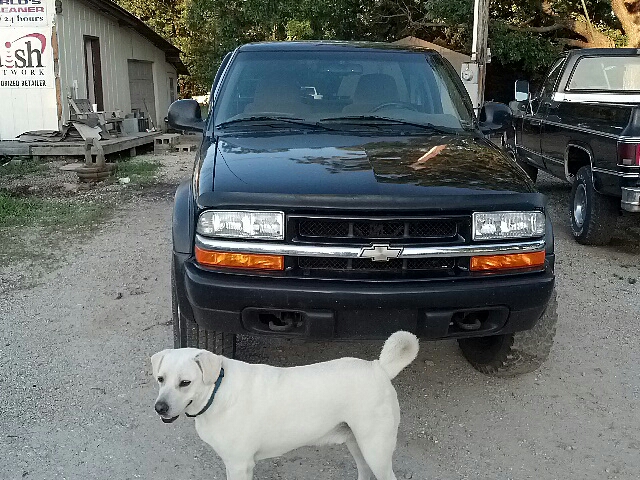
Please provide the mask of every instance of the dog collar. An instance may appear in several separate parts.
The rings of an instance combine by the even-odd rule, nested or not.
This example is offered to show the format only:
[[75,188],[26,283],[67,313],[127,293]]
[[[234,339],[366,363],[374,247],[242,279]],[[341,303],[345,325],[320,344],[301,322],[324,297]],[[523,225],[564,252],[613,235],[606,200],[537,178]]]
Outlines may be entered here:
[[224,376],[224,369],[221,367],[219,376],[215,383],[214,389],[208,401],[204,407],[200,411],[194,415],[191,415],[185,412],[186,416],[191,418],[196,417],[202,414],[212,405],[214,398]]

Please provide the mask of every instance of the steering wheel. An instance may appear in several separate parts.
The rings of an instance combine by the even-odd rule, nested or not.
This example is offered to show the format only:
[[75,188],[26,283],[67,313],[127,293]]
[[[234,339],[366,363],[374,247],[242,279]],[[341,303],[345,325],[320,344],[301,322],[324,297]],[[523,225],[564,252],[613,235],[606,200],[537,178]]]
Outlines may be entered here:
[[386,108],[397,107],[410,110],[417,111],[416,107],[410,103],[404,102],[386,102],[377,106],[370,111],[372,112],[376,112],[378,111]]

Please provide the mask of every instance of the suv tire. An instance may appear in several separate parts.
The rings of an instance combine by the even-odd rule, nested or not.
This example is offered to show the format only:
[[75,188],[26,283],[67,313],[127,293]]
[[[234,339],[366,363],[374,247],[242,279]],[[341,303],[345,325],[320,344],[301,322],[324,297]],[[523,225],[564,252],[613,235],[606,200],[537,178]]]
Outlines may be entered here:
[[461,339],[458,342],[464,356],[476,370],[489,375],[500,377],[511,377],[534,371],[540,367],[548,358],[556,332],[557,316],[557,301],[555,289],[543,315],[531,330],[502,335]]
[[186,341],[186,333],[184,323],[184,317],[181,315],[177,298],[177,293],[175,279],[175,268],[172,263],[171,274],[171,286],[172,308],[172,318],[173,332],[174,348],[182,348],[187,346]]
[[589,166],[583,166],[578,171],[572,186],[570,208],[572,233],[577,242],[587,245],[605,245],[609,243],[614,233],[620,209],[619,199],[600,194],[594,189],[592,172]]
[[215,354],[225,356],[229,358],[234,358],[236,353],[237,334],[207,330],[199,326],[196,322],[181,314],[177,297],[177,293],[175,279],[175,269],[172,265],[171,274],[172,308],[174,348],[179,348],[190,347],[204,349],[208,350]]

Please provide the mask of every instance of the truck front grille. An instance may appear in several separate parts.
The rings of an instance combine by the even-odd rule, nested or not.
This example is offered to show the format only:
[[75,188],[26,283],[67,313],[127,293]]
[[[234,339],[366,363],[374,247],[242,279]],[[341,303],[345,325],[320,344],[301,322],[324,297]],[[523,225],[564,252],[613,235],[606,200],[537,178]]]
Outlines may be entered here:
[[298,264],[299,268],[309,272],[316,271],[338,271],[347,272],[351,271],[364,272],[395,272],[397,273],[415,271],[432,272],[453,272],[457,261],[453,258],[431,258],[409,259],[393,259],[386,262],[375,262],[369,259],[360,258],[356,259],[304,257],[298,257]]
[[[418,217],[414,215],[386,217],[340,216],[314,216],[294,215],[288,216],[289,242],[310,245],[338,246],[343,245],[366,247],[378,244],[400,247],[428,245],[462,245],[470,242],[471,219],[469,215],[443,215]],[[368,279],[425,278],[457,275],[465,266],[465,260],[441,257],[400,259],[391,258],[387,261],[374,261],[367,257],[357,258],[295,256],[290,258],[290,266],[298,275],[314,278],[364,278]]]
[[440,218],[426,219],[395,220],[339,219],[323,218],[299,219],[298,226],[298,236],[302,239],[351,239],[372,240],[415,239],[439,240],[456,238],[459,231],[457,219],[444,219]]

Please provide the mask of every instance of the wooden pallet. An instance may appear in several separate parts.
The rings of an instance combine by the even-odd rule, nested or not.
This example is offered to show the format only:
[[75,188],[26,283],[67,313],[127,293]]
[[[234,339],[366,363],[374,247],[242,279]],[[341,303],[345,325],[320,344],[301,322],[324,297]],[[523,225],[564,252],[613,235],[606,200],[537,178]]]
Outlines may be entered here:
[[[13,156],[30,156],[34,157],[47,156],[85,156],[85,141],[80,141],[72,142],[68,141],[56,142],[30,142],[8,141],[0,141],[0,155]],[[102,153],[106,155],[124,151],[130,151],[134,148],[153,143],[155,138],[159,135],[157,132],[142,132],[128,136],[99,141]],[[100,154],[100,149],[92,145],[91,154],[96,155]]]

